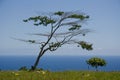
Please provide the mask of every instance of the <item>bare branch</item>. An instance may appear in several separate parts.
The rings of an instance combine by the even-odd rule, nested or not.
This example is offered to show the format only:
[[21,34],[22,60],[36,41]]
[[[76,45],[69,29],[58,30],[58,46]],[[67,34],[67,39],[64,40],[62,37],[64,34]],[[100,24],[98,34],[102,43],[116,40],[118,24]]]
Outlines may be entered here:
[[11,39],[18,40],[24,42],[32,43],[37,44],[44,44],[46,42],[42,42],[35,40],[28,40],[15,38],[11,37]]
[[80,23],[80,21],[78,19],[77,21],[73,21],[60,24],[62,25],[60,26],[71,25],[76,25]]
[[49,32],[48,34],[38,33],[32,33],[29,35],[36,35],[41,36],[45,36],[49,37],[50,36]]

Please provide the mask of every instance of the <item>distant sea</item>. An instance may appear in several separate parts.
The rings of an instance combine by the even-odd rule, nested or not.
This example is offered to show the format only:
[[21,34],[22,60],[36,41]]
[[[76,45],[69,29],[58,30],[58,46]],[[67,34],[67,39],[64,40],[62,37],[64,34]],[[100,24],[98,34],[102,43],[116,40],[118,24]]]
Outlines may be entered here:
[[[39,66],[38,64],[38,68],[42,68],[46,70],[55,71],[73,70],[88,70],[88,65],[86,64],[86,60],[94,56],[43,56],[40,61]],[[35,56],[0,56],[0,69],[3,70],[18,70],[20,67],[25,66],[29,68],[32,66],[30,65],[33,65],[36,58]],[[120,56],[98,56],[101,58],[105,59],[107,63],[108,64],[104,67],[99,67],[98,69],[102,71],[120,71]],[[95,69],[90,66],[89,67],[89,70],[93,70]]]

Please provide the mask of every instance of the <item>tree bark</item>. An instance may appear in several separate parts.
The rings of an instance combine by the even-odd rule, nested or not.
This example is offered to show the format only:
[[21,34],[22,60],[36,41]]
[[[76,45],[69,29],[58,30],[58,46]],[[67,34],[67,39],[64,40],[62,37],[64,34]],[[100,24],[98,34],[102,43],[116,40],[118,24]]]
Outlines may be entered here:
[[36,60],[33,66],[31,66],[31,70],[33,70],[33,72],[36,68],[39,62],[39,61],[43,54],[41,50],[39,54],[40,55],[38,55]]
[[98,71],[98,66],[94,67],[96,68],[96,71]]

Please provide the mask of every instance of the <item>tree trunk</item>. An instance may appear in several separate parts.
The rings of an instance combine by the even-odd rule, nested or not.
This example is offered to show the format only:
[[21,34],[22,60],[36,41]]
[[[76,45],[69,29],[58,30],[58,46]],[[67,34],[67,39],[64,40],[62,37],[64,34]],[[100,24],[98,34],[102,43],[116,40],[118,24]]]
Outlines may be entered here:
[[89,64],[88,66],[88,71],[89,69]]
[[98,71],[98,66],[94,67],[96,68],[96,71]]
[[40,53],[42,52],[40,52],[33,66],[31,66],[31,70],[33,70],[34,71],[38,65],[40,59],[43,54]]

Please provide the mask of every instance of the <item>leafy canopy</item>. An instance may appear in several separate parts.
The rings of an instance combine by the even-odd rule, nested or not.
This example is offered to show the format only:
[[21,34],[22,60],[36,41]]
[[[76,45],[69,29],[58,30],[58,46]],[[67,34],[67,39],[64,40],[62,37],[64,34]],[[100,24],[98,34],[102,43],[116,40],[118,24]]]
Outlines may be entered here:
[[99,66],[105,66],[106,65],[106,61],[103,59],[96,57],[94,57],[86,61],[87,63],[88,64],[92,66],[92,67],[96,67],[97,68]]
[[[80,37],[77,35],[81,35],[85,36],[86,32],[87,33],[91,31],[87,29],[81,29],[82,26],[81,23],[87,20],[88,18],[89,20],[89,16],[81,13],[79,12],[66,12],[60,11],[56,12],[50,14],[52,15],[43,15],[27,18],[29,19],[22,20],[25,22],[33,21],[33,23],[36,27],[37,26],[41,25],[41,27],[47,26],[45,27],[50,27],[50,32],[49,30],[48,34],[44,33],[31,34],[33,35],[37,35],[47,37],[49,38],[45,41],[40,42],[35,40],[22,40],[24,41],[32,43],[41,44],[41,47],[44,46],[47,48],[44,50],[48,51],[46,50],[54,51],[58,48],[62,46],[64,44],[74,44],[72,43],[78,44],[78,48],[79,46],[79,45],[84,49],[88,50],[92,50],[93,48],[92,49],[92,44],[87,43],[89,42],[81,41],[78,39]],[[60,27],[61,28],[66,29],[67,27],[67,30],[63,30],[63,32],[59,32]],[[67,26],[66,27],[66,28],[63,27]]]

